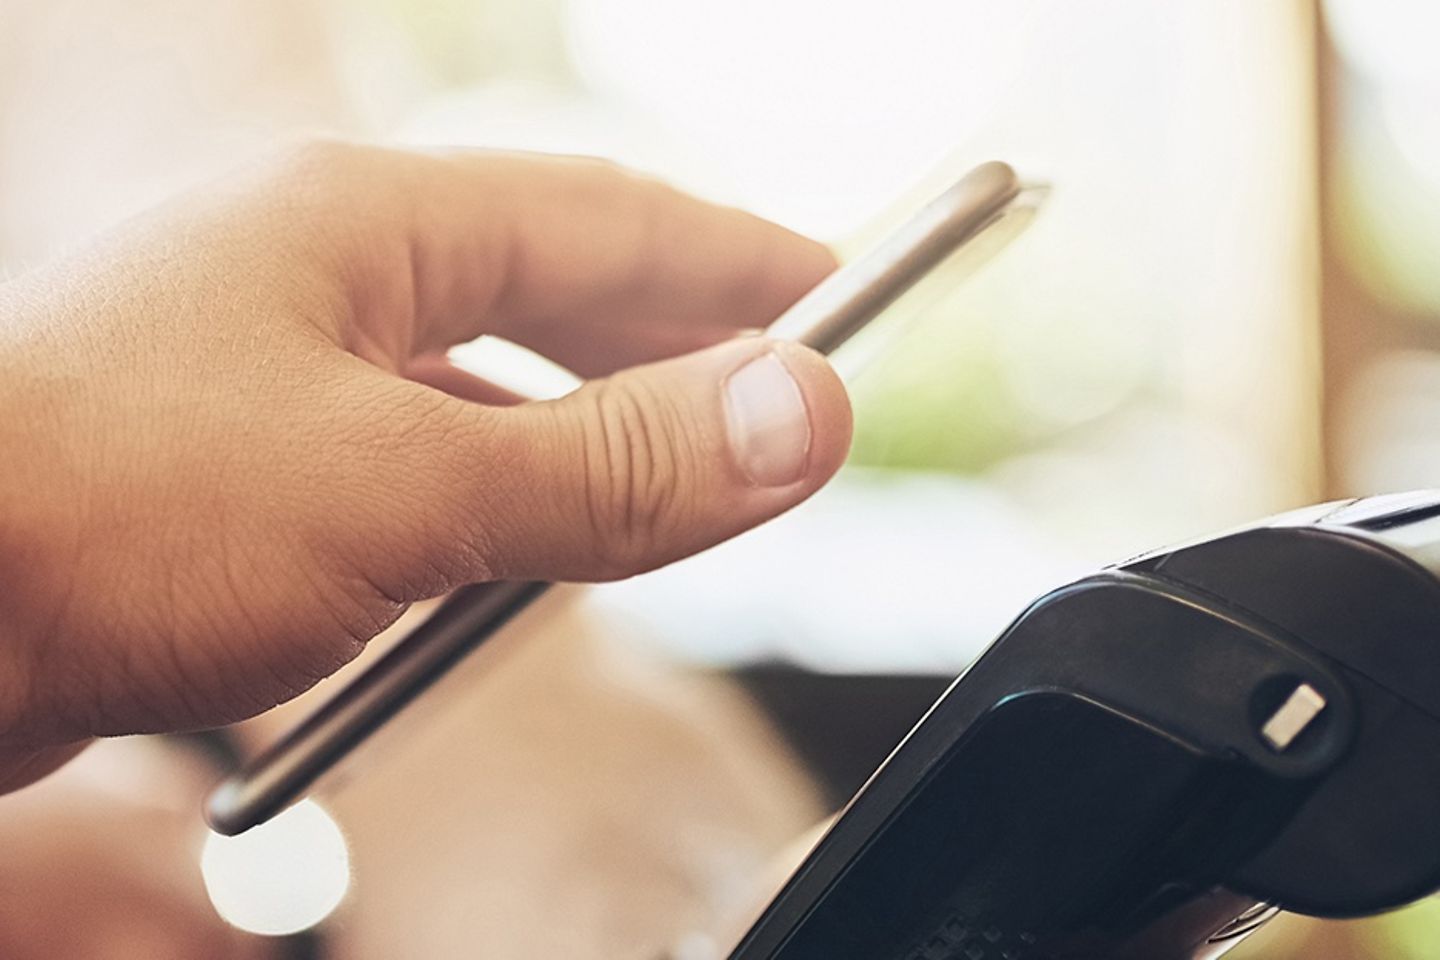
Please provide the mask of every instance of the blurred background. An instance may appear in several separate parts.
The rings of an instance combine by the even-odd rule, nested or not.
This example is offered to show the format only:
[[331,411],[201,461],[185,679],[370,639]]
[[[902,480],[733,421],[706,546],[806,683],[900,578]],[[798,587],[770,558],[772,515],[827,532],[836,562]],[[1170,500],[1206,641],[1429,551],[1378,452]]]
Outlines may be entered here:
[[[717,680],[724,715],[811,777],[816,812],[839,805],[946,683],[1028,600],[1065,579],[1131,553],[1320,499],[1440,484],[1440,58],[1440,8],[1423,0],[1182,0],[1081,5],[1053,0],[911,0],[845,5],[819,0],[332,0],[0,0],[0,263],[11,274],[64,251],[111,223],[303,135],[319,132],[414,145],[462,145],[604,155],[817,236],[852,254],[965,168],[995,157],[1054,187],[1031,231],[977,275],[904,302],[883,325],[913,324],[852,382],[859,428],[852,460],[835,484],[790,516],[665,572],[572,595],[569,614],[638,662],[663,664],[668,683]],[[1427,904],[1380,920],[1345,925],[1281,924],[1245,950],[1262,957],[1435,957],[1440,908]],[[535,377],[530,361],[483,342],[457,352],[478,368]],[[362,775],[381,784],[405,780],[394,763],[379,758]],[[410,815],[435,820],[443,808],[406,796]],[[356,861],[355,889],[378,888]]]

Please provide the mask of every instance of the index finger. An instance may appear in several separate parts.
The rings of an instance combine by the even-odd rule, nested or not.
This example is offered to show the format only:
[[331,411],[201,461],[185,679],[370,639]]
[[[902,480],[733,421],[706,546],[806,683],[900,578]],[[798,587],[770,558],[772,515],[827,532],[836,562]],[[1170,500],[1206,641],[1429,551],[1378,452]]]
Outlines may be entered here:
[[825,246],[745,212],[708,203],[600,161],[478,152],[426,155],[368,148],[330,146],[300,157],[291,171],[318,214],[339,224],[326,230],[328,250],[346,284],[353,317],[364,337],[412,356],[494,333],[533,349],[586,376],[698,349],[745,329],[764,326],[836,266]]

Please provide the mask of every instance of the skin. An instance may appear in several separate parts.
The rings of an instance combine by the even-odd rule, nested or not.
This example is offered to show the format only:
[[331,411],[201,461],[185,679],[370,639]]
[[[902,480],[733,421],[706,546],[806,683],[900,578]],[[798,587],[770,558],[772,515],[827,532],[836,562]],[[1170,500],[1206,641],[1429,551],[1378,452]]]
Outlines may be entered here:
[[[739,211],[712,206],[599,162],[483,154],[420,155],[322,142],[304,147],[121,227],[89,249],[0,286],[0,661],[0,790],[13,789],[52,770],[94,737],[231,724],[293,697],[345,663],[410,604],[465,583],[504,578],[592,581],[627,577],[704,548],[782,512],[816,491],[842,463],[852,429],[845,391],[822,357],[800,347],[735,334],[764,325],[835,266],[824,247]],[[809,436],[799,476],[778,486],[753,483],[727,444],[723,387],[734,372],[768,353],[779,359],[803,398]],[[445,363],[444,349],[486,333],[508,337],[591,379],[558,401],[524,403]]]

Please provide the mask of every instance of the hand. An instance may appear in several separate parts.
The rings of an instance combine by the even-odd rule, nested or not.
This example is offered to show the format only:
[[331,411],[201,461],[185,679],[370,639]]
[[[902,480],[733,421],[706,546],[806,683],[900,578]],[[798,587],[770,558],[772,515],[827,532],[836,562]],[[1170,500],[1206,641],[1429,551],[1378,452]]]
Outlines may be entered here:
[[[0,286],[0,790],[41,774],[91,736],[202,727],[237,721],[296,695],[344,663],[411,602],[471,582],[502,578],[601,580],[628,576],[717,543],[804,500],[840,466],[851,427],[844,390],[824,360],[804,348],[735,334],[765,324],[834,266],[821,246],[735,210],[716,208],[597,162],[482,155],[429,156],[320,144],[129,224],[89,251]],[[444,362],[444,349],[487,333],[509,338],[595,379],[563,400],[525,404]]]

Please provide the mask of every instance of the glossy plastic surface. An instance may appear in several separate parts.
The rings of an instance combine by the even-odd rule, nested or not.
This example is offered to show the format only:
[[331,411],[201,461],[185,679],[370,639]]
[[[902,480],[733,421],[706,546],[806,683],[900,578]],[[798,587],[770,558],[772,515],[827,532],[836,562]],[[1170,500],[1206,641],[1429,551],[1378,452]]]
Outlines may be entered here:
[[[1218,955],[1256,925],[1260,900],[1318,915],[1340,916],[1383,911],[1440,888],[1440,819],[1433,816],[1440,775],[1440,495],[1409,495],[1384,502],[1326,505],[1168,551],[1162,550],[1053,592],[1028,609],[951,688],[879,770],[733,953],[732,960],[806,960],[842,956],[923,960],[1126,960],[1197,960]],[[1310,707],[1292,738],[1279,745],[1262,731],[1299,690]]]

